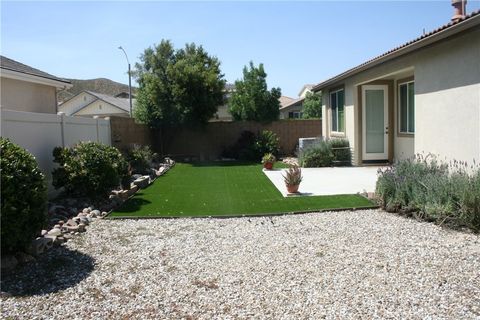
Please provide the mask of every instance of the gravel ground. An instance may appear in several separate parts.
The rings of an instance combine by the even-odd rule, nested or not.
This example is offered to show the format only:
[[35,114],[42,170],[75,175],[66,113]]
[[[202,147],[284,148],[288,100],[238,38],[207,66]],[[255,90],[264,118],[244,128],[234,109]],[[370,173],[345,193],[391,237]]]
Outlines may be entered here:
[[2,277],[2,290],[14,293],[12,297],[2,297],[2,318],[41,319],[45,318],[94,319],[318,319],[480,319],[480,236],[472,234],[446,230],[432,224],[417,222],[380,211],[366,210],[351,212],[336,212],[257,218],[95,221],[88,231],[49,253],[17,274]]

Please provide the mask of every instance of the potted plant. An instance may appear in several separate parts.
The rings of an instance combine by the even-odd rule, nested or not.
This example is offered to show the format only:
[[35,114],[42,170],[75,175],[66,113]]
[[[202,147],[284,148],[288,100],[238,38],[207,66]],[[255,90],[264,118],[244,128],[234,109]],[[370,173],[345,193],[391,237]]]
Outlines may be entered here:
[[270,170],[272,170],[274,164],[276,160],[276,157],[271,153],[266,153],[262,158],[262,163],[265,169]]
[[298,191],[299,186],[303,178],[301,173],[301,169],[298,166],[294,165],[290,166],[288,170],[286,171],[286,175],[283,175],[284,181],[287,188],[288,193],[297,193]]

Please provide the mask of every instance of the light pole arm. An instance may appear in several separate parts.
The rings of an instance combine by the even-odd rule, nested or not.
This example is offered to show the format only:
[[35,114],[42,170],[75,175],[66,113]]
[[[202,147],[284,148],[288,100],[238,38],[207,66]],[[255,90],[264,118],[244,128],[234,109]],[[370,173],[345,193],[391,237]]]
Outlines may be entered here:
[[132,98],[131,81],[131,66],[128,57],[127,53],[125,51],[122,46],[119,46],[118,49],[122,50],[126,58],[128,65],[129,86],[129,99],[130,113],[131,118],[132,116]]

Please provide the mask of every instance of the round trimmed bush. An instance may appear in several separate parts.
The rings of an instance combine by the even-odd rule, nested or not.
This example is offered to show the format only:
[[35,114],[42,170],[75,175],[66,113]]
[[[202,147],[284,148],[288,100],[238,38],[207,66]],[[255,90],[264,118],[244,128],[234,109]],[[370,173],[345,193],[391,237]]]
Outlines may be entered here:
[[128,173],[128,165],[120,152],[117,148],[94,142],[82,142],[71,148],[64,148],[58,147],[53,150],[54,162],[61,165],[52,172],[54,188],[63,188],[66,195],[72,196],[87,197],[93,200],[99,199],[108,195],[112,190],[120,185],[121,178]]
[[24,251],[44,225],[46,223],[47,211],[47,190],[44,176],[38,167],[36,160],[29,152],[8,140],[0,137],[1,187],[1,244],[2,254],[14,253],[20,251]]

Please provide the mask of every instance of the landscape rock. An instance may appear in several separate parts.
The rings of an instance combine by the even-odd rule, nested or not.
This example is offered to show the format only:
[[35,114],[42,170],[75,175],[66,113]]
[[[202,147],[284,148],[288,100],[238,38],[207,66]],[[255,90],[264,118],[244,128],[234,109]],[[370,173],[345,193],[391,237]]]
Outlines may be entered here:
[[70,226],[77,226],[78,224],[74,219],[70,219],[65,223],[64,227],[65,225]]
[[145,188],[149,185],[150,177],[148,176],[142,176],[141,178],[137,178],[133,183],[141,189]]
[[43,236],[47,234],[49,232],[46,230],[41,230],[41,236]]
[[51,248],[53,244],[53,240],[50,238],[43,237],[39,237],[32,241],[32,242],[28,250],[28,253],[34,256],[38,256],[39,255],[45,251]]
[[54,228],[52,229],[48,232],[46,236],[50,235],[51,236],[58,236],[62,234],[61,229],[59,228]]
[[79,226],[77,225],[72,226],[70,225],[65,225],[62,227],[62,231],[69,232],[75,232],[79,230]]
[[94,209],[96,210],[92,210],[91,213],[93,217],[97,216],[101,214],[100,210]]

